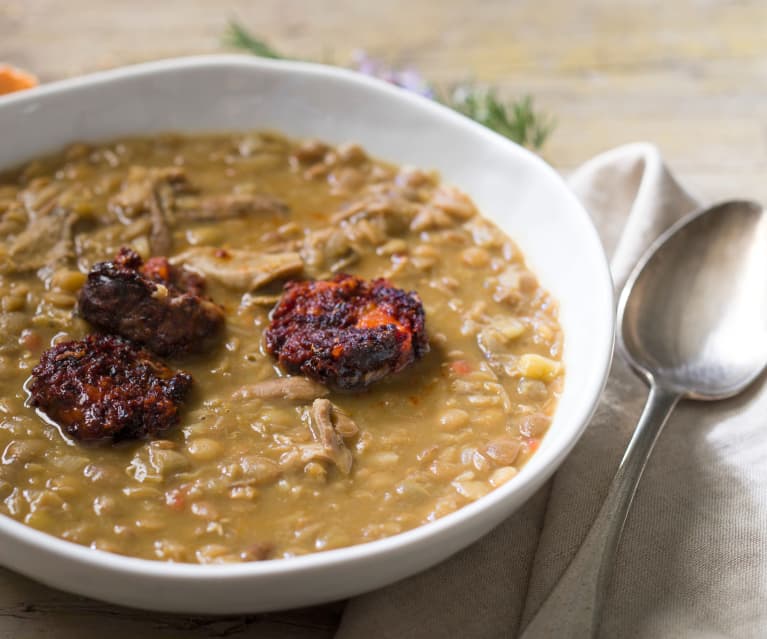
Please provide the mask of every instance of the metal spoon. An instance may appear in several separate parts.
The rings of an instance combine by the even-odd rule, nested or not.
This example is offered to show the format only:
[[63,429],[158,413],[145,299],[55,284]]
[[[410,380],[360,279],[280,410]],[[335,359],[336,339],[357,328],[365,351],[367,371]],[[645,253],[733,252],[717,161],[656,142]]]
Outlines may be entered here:
[[633,368],[650,383],[650,395],[600,511],[585,540],[564,575],[525,630],[522,639],[555,638],[587,638],[596,636],[621,534],[642,472],[666,421],[679,399],[718,400],[732,397],[746,388],[767,366],[767,213],[758,203],[734,200],[694,214],[672,227],[653,244],[631,274],[621,296],[618,311],[620,331],[618,346]]

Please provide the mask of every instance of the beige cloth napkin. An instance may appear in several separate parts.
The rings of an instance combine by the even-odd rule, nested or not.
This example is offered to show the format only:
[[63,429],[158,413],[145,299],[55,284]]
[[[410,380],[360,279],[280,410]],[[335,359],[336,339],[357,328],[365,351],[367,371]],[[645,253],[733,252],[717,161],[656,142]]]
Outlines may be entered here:
[[[639,638],[714,637],[767,637],[767,375],[763,375],[741,398],[715,404],[682,402],[673,414],[650,461],[629,516],[602,627],[603,637]],[[502,525],[469,548],[427,572],[348,602],[336,639],[456,639],[514,637],[533,616],[577,550],[597,512],[645,400],[648,390],[620,359],[616,358],[601,405],[590,426],[551,482]],[[570,179],[571,186],[591,213],[610,257],[616,286],[620,287],[643,250],[669,225],[698,206],[664,166],[656,148],[646,144],[631,144],[603,154],[586,163]]]

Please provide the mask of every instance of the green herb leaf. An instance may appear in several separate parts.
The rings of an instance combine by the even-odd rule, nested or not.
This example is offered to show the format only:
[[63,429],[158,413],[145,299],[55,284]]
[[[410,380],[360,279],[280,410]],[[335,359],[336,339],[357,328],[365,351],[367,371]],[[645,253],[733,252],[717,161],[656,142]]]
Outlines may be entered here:
[[496,132],[520,144],[536,150],[541,148],[555,126],[554,119],[535,110],[532,97],[528,95],[511,102],[507,102],[498,97],[497,93],[494,89],[467,84],[462,84],[452,89],[441,101],[448,106]]
[[243,50],[259,57],[274,59],[287,59],[262,40],[252,34],[236,20],[230,20],[226,31],[222,40],[224,45],[237,49]]

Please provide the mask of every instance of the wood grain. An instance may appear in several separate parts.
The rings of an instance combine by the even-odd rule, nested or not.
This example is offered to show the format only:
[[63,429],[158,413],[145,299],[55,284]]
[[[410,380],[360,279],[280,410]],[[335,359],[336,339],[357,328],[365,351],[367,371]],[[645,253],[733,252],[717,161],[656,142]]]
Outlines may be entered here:
[[114,639],[156,639],[168,637],[213,638],[223,637],[239,639],[254,637],[261,639],[295,639],[332,637],[343,607],[341,602],[305,609],[256,615],[221,617],[162,614],[118,607],[54,590],[19,575],[0,568],[0,639],[30,639],[34,638],[77,639],[103,638]]
[[[413,65],[434,81],[446,84],[471,78],[496,84],[508,95],[533,94],[538,105],[556,117],[558,125],[543,155],[565,173],[598,152],[629,141],[646,140],[656,143],[686,185],[705,200],[737,196],[767,200],[767,3],[762,0],[721,1],[711,0],[585,0],[444,0],[440,2],[327,0],[287,1],[140,0],[103,2],[92,0],[1,0],[0,5],[0,60],[28,68],[46,81],[139,61],[180,55],[222,51],[220,39],[228,18],[235,16],[287,55],[344,64],[357,46],[398,65]],[[331,637],[342,607],[338,604],[300,611],[232,618],[194,618],[126,610],[57,592],[5,571],[0,571],[0,637],[107,637],[111,639],[175,637]]]

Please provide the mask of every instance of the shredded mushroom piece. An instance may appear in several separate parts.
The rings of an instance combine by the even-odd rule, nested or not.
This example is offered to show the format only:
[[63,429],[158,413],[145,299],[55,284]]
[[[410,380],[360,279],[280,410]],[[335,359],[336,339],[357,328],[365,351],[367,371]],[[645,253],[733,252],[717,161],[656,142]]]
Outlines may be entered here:
[[333,405],[329,400],[319,398],[314,400],[310,410],[310,427],[312,435],[321,448],[305,447],[303,458],[307,461],[318,457],[334,463],[343,474],[348,475],[352,465],[352,455],[350,451],[345,445],[342,437],[333,424]]
[[304,377],[296,376],[289,376],[280,378],[266,380],[250,385],[244,386],[233,394],[233,399],[280,399],[300,401],[306,401],[315,400],[328,394],[328,389],[323,385]]
[[191,184],[182,168],[174,166],[150,168],[135,165],[129,171],[118,193],[109,200],[108,205],[109,210],[125,223],[147,213],[151,222],[151,230],[149,239],[150,251],[153,255],[165,255],[171,252],[173,245],[173,239],[171,228],[175,220],[176,198],[196,192],[196,188]]
[[0,272],[14,272],[18,273],[35,270],[47,266],[53,267],[69,259],[73,254],[73,237],[72,230],[76,220],[76,215],[63,213],[58,215],[53,213],[44,217],[31,221],[27,227],[16,236],[10,244],[6,255],[0,264]]
[[216,280],[225,286],[242,289],[255,290],[274,280],[298,275],[303,269],[303,261],[297,252],[263,253],[232,249],[224,250],[209,246],[191,248],[176,256],[170,262],[174,264],[184,264],[205,276]]
[[149,207],[151,223],[151,230],[149,238],[149,242],[152,255],[166,255],[171,252],[173,245],[173,239],[169,224],[166,199],[159,186],[154,189],[150,200]]
[[[120,191],[109,200],[108,209],[118,217],[121,221],[126,222],[148,212],[159,193],[164,196],[163,206],[170,207],[174,205],[176,197],[196,192],[195,188],[189,181],[183,169],[176,166],[149,168],[141,166],[132,166],[122,184]],[[159,189],[163,185],[168,188],[164,192]]]
[[354,436],[359,433],[359,428],[355,422],[339,408],[335,404],[331,404],[332,410],[332,416],[334,420],[335,429],[342,438],[346,439]]

